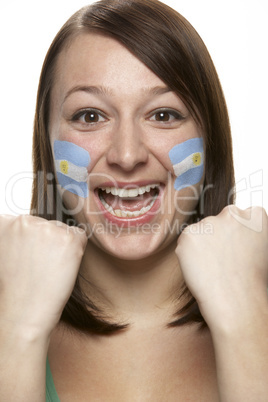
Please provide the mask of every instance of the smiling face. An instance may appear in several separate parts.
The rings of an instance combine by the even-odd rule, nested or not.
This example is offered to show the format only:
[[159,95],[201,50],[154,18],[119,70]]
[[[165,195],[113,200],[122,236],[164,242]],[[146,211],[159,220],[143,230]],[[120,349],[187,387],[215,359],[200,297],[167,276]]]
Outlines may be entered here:
[[79,223],[87,226],[91,241],[107,252],[123,259],[134,259],[143,258],[164,248],[178,237],[176,229],[188,220],[197,203],[203,178],[193,186],[176,191],[174,185],[176,179],[169,153],[175,146],[193,138],[201,137],[201,129],[195,121],[180,98],[167,87],[165,83],[116,40],[99,34],[88,33],[77,36],[59,56],[51,99],[50,122],[49,127],[52,150],[55,144],[71,143],[88,153],[90,162],[87,168],[89,175],[87,179],[89,190],[87,196],[79,196],[62,188],[62,196],[66,205]]

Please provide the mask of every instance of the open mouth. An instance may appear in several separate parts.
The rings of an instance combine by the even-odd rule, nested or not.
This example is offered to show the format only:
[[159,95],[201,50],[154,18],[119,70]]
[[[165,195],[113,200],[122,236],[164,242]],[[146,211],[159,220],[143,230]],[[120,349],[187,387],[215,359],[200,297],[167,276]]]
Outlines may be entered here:
[[152,208],[155,202],[158,197],[160,190],[160,184],[153,183],[145,186],[128,188],[106,187],[102,187],[98,188],[98,196],[103,206],[110,214],[119,218],[135,218],[143,215],[149,212]]

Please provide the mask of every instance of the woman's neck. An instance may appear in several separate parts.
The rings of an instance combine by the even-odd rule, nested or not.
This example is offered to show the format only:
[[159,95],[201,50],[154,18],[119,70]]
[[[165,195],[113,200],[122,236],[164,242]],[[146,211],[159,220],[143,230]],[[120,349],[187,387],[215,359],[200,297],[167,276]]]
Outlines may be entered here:
[[82,277],[87,280],[81,280],[81,286],[83,290],[96,305],[109,314],[112,319],[138,324],[147,323],[146,325],[152,325],[157,322],[162,321],[166,323],[173,319],[172,315],[178,310],[179,306],[175,301],[178,297],[182,288],[183,280],[178,260],[175,254],[176,243],[175,241],[162,251],[141,260],[121,260],[113,256],[107,254],[93,244],[89,243],[82,263],[81,270]]

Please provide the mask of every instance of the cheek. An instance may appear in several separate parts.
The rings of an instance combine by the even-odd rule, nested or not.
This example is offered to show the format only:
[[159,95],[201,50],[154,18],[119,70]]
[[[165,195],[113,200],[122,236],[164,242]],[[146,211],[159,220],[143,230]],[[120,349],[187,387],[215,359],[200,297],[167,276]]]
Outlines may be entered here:
[[181,223],[188,222],[189,218],[195,215],[201,211],[197,211],[197,205],[200,200],[200,198],[202,191],[202,187],[198,184],[191,186],[185,187],[179,191],[175,191],[174,198],[174,207],[176,212],[180,218]]
[[177,177],[174,183],[175,190],[181,190],[193,186],[197,184],[202,180],[204,172],[204,158],[203,139],[198,137],[196,138],[192,138],[177,145],[172,148],[169,153],[169,158],[172,165],[173,171],[176,177]]
[[54,160],[56,175],[58,183],[61,187],[78,196],[84,198],[88,198],[88,169],[90,169],[91,161],[91,157],[88,151],[78,145],[71,142],[65,141],[61,141],[57,140],[52,144],[53,148]]
[[107,140],[106,143],[104,135],[102,140],[96,135],[79,135],[75,136],[71,131],[70,135],[66,135],[59,139],[72,143],[76,145],[81,149],[87,152],[90,158],[90,162],[87,167],[88,173],[90,173],[99,160],[106,154],[107,148]]

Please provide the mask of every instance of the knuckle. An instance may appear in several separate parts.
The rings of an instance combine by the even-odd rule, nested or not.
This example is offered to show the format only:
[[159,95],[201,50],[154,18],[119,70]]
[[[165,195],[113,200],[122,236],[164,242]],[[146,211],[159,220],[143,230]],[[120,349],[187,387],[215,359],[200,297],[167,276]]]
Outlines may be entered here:
[[14,222],[14,221],[16,218],[16,216],[8,215],[0,215],[0,230],[3,229],[5,229],[7,225],[9,225]]
[[69,248],[77,248],[78,240],[78,236],[73,228],[66,225],[66,227],[62,227],[59,232],[59,234],[61,237],[61,239],[65,246]]
[[15,218],[14,223],[18,226],[28,228],[32,227],[38,223],[45,221],[44,219],[30,215],[20,215]]
[[265,209],[259,206],[254,206],[250,208],[249,208],[251,213],[252,213],[253,217],[254,216],[260,217],[259,216],[267,217],[267,215]]
[[226,218],[227,215],[229,217],[235,215],[240,215],[242,211],[242,210],[237,207],[236,205],[232,204],[224,207],[220,213],[219,216]]
[[189,239],[193,236],[191,236],[194,231],[195,233],[195,228],[197,228],[198,224],[199,223],[195,223],[195,224],[188,225],[182,232],[180,236],[179,237],[179,241],[180,243],[184,242],[189,241]]
[[28,216],[24,215],[19,215],[14,222],[14,225],[16,229],[21,230],[29,229],[30,226],[32,221],[31,220]]
[[236,206],[232,204],[233,205],[226,205],[222,210],[219,215],[223,215],[229,213],[230,209],[233,210],[237,208]]

